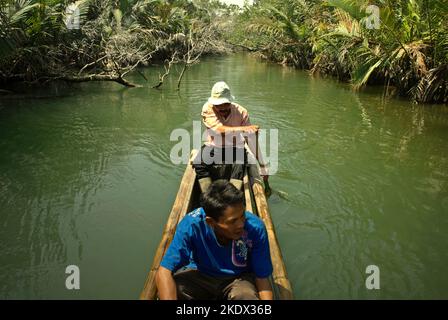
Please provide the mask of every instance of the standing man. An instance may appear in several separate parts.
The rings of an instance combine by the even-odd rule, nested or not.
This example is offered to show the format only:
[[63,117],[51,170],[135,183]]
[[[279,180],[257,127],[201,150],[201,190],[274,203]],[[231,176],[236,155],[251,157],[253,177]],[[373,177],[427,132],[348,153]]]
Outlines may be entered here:
[[258,132],[259,126],[250,124],[249,115],[246,109],[238,104],[233,102],[234,98],[231,94],[229,86],[225,82],[222,81],[215,83],[212,89],[210,99],[203,105],[201,116],[206,129],[207,140],[193,163],[202,193],[204,193],[211,184],[213,179],[221,178],[214,171],[214,165],[221,164],[231,166],[230,181],[239,191],[241,189],[244,172],[244,167],[247,162],[247,155],[244,147],[245,137],[252,135],[251,139],[255,139],[255,134]]

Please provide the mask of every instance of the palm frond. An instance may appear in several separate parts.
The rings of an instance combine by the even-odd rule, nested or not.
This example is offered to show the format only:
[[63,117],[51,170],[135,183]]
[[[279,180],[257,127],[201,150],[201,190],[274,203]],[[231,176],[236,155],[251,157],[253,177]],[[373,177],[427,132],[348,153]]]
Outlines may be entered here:
[[354,89],[358,89],[365,85],[368,81],[373,72],[375,72],[385,61],[381,58],[375,57],[371,57],[358,65],[355,69],[352,74],[352,82]]
[[30,0],[23,2],[21,8],[15,12],[15,13],[10,16],[9,21],[10,25],[17,25],[20,23],[24,22],[24,20],[28,18],[28,14],[42,5],[38,2],[34,3]]
[[362,12],[362,5],[360,5],[360,1],[350,0],[327,0],[325,4],[330,7],[338,8],[339,9],[347,13],[352,17],[358,20],[362,20],[361,19],[366,16],[365,12]]
[[417,102],[428,103],[448,103],[448,64],[446,64],[430,70],[425,77],[421,78],[419,82],[411,91],[414,98]]

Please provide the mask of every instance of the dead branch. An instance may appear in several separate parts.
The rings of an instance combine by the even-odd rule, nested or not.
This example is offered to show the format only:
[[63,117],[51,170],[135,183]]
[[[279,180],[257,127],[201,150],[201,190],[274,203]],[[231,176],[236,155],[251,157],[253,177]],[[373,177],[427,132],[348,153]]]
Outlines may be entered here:
[[91,74],[82,76],[72,75],[59,75],[57,74],[44,76],[36,79],[32,81],[29,81],[26,74],[15,74],[5,78],[8,81],[21,81],[21,82],[33,84],[41,82],[47,82],[60,80],[63,81],[78,83],[82,82],[95,81],[110,81],[118,83],[127,87],[141,87],[141,86],[128,81],[119,75],[107,74]]
[[137,69],[138,70],[136,70],[138,74],[142,76],[145,80],[146,81],[148,81],[147,77],[144,75],[144,73]]
[[127,87],[141,87],[141,86],[128,81],[121,76],[123,75],[115,76],[107,74],[104,75],[100,74],[90,74],[92,75],[82,76],[66,76],[60,77],[60,79],[65,81],[72,82],[77,82],[98,81],[109,81],[116,82]]
[[162,75],[159,74],[159,83],[151,87],[157,89],[161,87],[164,81],[165,77],[169,74],[172,64],[173,64],[178,61],[176,61],[178,52],[176,50],[175,52],[172,56],[171,60],[169,61],[168,65],[164,65],[165,71],[166,72]]
[[97,60],[87,64],[81,68],[78,74],[78,75],[82,75],[80,74],[87,68],[98,63],[108,57],[108,55],[106,55],[98,59]]
[[[178,79],[177,90],[180,90],[180,85],[185,72],[189,66],[197,62],[202,55],[205,49],[208,44],[207,38],[210,34],[210,30],[201,30],[200,34],[200,38],[198,39],[193,35],[192,30],[194,28],[190,28],[189,35],[187,41],[187,51],[183,57],[184,65]],[[205,38],[204,36],[205,33]]]

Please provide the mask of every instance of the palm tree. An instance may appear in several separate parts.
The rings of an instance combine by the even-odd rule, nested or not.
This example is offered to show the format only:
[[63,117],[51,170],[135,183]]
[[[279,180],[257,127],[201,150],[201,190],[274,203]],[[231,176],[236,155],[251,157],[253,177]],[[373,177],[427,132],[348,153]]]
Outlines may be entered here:
[[438,49],[440,43],[445,43],[439,38],[436,46],[432,46],[440,28],[434,29],[438,24],[443,23],[442,17],[444,12],[448,12],[439,0],[437,6],[437,15],[434,10],[432,17],[428,15],[431,11],[429,7],[423,8],[427,1],[407,1],[408,5],[403,7],[394,2],[386,0],[376,2],[381,7],[380,30],[374,30],[367,28],[366,23],[365,9],[370,2],[366,1],[330,0],[326,3],[334,9],[334,17],[338,24],[335,30],[325,34],[320,38],[326,45],[321,43],[317,50],[317,58],[315,68],[321,67],[323,57],[328,61],[336,61],[337,70],[343,69],[343,77],[349,72],[353,87],[358,89],[370,82],[381,82],[388,86],[393,83],[402,95],[412,94],[416,100],[424,102],[441,101],[437,96],[424,89],[430,87],[434,90],[442,85],[442,91],[446,93],[446,84],[443,80],[443,75],[446,69],[446,49],[438,52],[445,52],[445,62],[436,70],[430,71],[430,67],[438,62],[430,56],[432,51]]
[[274,60],[292,64],[304,68],[309,68],[311,61],[310,55],[311,49],[309,40],[312,35],[312,31],[310,21],[312,15],[310,5],[305,0],[296,0],[294,1],[279,1],[265,2],[259,1],[255,7],[250,23],[246,26],[246,30],[262,36],[264,40],[257,46],[262,46],[264,51]]
[[[386,87],[395,86],[400,94],[410,96],[419,102],[447,102],[447,81],[448,42],[447,29],[448,4],[446,0],[410,0],[406,1],[380,0],[308,0],[260,0],[241,14],[249,23],[240,22],[250,34],[240,34],[240,40],[245,39],[272,60],[292,63],[298,67],[310,69],[312,73],[321,73],[333,75],[344,81],[350,81],[355,89],[359,89],[370,83],[382,83]],[[377,24],[373,29],[371,23],[372,18]],[[373,6],[379,9],[377,17]]]

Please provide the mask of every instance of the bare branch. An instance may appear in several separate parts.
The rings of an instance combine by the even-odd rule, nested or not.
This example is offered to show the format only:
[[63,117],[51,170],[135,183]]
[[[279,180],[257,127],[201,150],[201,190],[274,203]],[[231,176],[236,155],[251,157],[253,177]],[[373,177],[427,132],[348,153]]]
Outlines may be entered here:
[[80,70],[78,74],[78,75],[82,75],[81,74],[86,68],[96,64],[108,57],[107,55],[104,56],[98,59],[97,60],[87,64],[83,67]]
[[172,56],[171,60],[169,62],[167,67],[165,64],[165,73],[162,75],[159,74],[159,82],[158,84],[153,86],[152,88],[156,88],[157,89],[161,87],[164,81],[165,77],[169,74],[172,64],[176,62],[175,61],[177,57],[178,52],[176,50],[175,52]]

